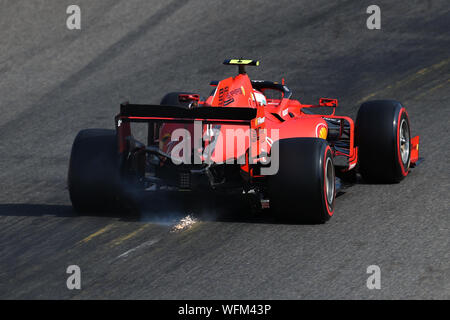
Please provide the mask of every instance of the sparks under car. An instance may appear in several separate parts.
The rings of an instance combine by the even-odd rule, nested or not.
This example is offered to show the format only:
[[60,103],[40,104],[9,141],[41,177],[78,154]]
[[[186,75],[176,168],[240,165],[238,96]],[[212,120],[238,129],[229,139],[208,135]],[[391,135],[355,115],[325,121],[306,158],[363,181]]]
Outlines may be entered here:
[[[237,59],[225,60],[225,65],[238,65],[238,75],[219,81],[212,81],[213,90],[207,98],[197,93],[172,92],[165,95],[159,105],[137,105],[123,102],[115,119],[116,130],[100,129],[81,130],[73,142],[68,177],[69,192],[73,206],[79,212],[100,211],[126,208],[130,188],[143,193],[174,191],[226,194],[232,192],[244,195],[252,194],[261,208],[270,210],[275,215],[302,223],[324,223],[335,213],[336,175],[348,177],[359,173],[366,182],[396,183],[406,177],[418,160],[419,136],[411,138],[408,114],[401,102],[389,100],[368,101],[361,105],[355,121],[349,117],[335,115],[335,109],[338,105],[337,99],[322,98],[317,105],[304,104],[292,98],[292,93],[284,83],[249,79],[245,67],[259,65],[258,61]],[[130,128],[136,123],[146,124],[146,141],[138,141]],[[324,115],[317,112],[323,109],[329,109]]]

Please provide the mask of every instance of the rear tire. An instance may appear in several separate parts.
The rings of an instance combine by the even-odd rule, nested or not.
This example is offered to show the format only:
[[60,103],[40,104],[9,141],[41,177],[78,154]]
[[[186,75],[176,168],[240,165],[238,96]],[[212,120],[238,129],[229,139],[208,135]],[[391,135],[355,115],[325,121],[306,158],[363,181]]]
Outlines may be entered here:
[[121,160],[118,152],[117,139],[115,130],[99,129],[89,129],[80,131],[76,137],[72,147],[68,176],[68,185],[70,197],[73,206],[76,211],[82,213],[116,211],[121,207],[119,200],[121,189]]
[[364,180],[368,182],[381,183],[396,183],[402,180],[408,173],[410,165],[411,142],[409,119],[406,110],[399,101],[388,100],[380,100],[376,101],[370,101],[362,104],[358,112],[355,131],[356,141],[358,148],[359,170]]
[[268,190],[270,198],[270,207],[277,216],[282,217],[297,223],[309,223],[316,224],[325,223],[334,214],[334,205],[336,192],[335,185],[335,173],[331,149],[325,140],[314,138],[294,138],[290,139],[285,139],[275,142],[279,147],[279,169],[277,174],[268,177]]

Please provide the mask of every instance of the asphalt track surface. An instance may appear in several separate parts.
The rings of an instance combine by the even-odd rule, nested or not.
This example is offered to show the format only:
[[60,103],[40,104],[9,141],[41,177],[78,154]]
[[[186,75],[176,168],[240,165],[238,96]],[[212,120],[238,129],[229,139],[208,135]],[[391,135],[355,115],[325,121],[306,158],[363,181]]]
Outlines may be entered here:
[[[65,27],[66,9],[73,1],[0,0],[0,299],[88,299],[92,298],[183,299],[288,299],[339,298],[362,299],[450,298],[449,218],[449,133],[450,15],[448,1],[375,1],[382,9],[382,30],[372,31],[366,28],[366,9],[373,1],[263,1],[249,3],[243,1],[77,0],[82,12],[82,30],[70,31]],[[243,209],[234,209],[224,215],[206,214],[190,230],[171,232],[171,221],[187,215],[182,208],[170,210],[157,217],[145,211],[140,218],[121,216],[79,216],[72,211],[66,184],[66,179],[71,145],[77,132],[85,127],[113,128],[113,118],[120,102],[157,103],[165,92],[179,90],[209,92],[208,82],[236,74],[235,68],[221,65],[224,58],[242,57],[261,59],[261,67],[250,69],[252,79],[280,80],[283,76],[297,99],[311,104],[321,97],[339,98],[338,113],[355,116],[360,103],[367,99],[392,98],[403,101],[409,113],[413,135],[420,135],[420,151],[425,160],[401,184],[387,185],[356,184],[339,197],[334,217],[325,225],[292,225],[279,223],[271,217],[246,217]],[[83,289],[70,291],[66,287],[66,267],[73,264],[81,267]],[[368,290],[366,269],[370,264],[381,267],[381,290]]]

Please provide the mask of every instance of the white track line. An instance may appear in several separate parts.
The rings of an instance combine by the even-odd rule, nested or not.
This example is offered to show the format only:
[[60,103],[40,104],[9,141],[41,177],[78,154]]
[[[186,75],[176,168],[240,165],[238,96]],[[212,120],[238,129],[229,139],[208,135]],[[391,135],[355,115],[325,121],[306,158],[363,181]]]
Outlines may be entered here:
[[140,249],[151,246],[160,241],[160,239],[153,239],[148,241],[147,241],[125,252],[118,256],[116,259],[127,257],[129,254]]

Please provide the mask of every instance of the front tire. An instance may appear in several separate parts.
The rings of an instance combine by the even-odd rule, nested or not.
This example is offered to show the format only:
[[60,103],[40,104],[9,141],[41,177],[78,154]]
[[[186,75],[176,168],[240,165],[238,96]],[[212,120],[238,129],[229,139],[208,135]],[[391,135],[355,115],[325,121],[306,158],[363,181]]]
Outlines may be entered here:
[[411,142],[409,118],[405,108],[400,102],[389,100],[379,100],[375,101],[370,101],[362,104],[357,114],[355,134],[356,136],[356,143],[358,147],[359,171],[365,181],[379,183],[396,183],[402,180],[408,173],[410,165]]
[[279,152],[279,170],[275,175],[269,176],[268,185],[268,190],[270,198],[270,207],[276,215],[297,223],[307,223],[318,224],[325,223],[333,215],[336,191],[335,186],[335,173],[333,159],[331,149],[324,139],[313,138],[294,138],[279,140],[273,144],[278,144]]

